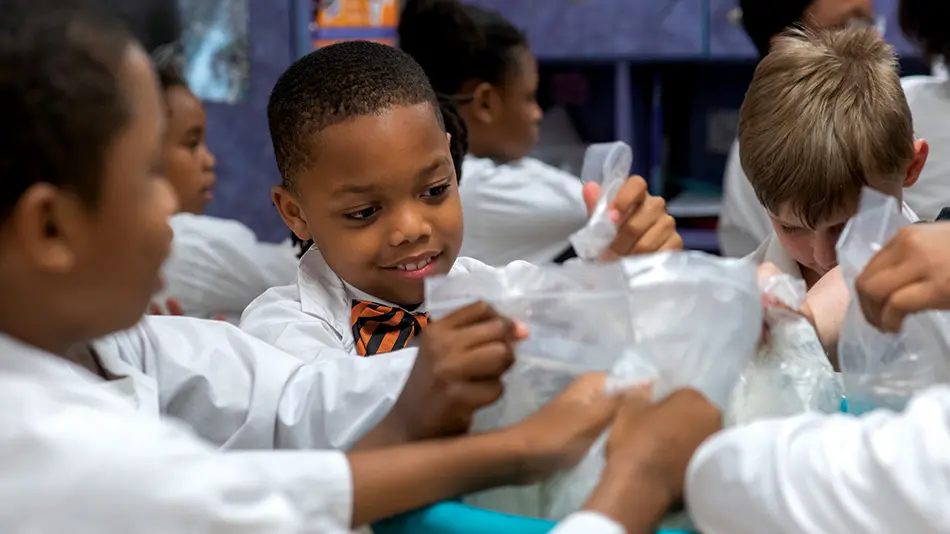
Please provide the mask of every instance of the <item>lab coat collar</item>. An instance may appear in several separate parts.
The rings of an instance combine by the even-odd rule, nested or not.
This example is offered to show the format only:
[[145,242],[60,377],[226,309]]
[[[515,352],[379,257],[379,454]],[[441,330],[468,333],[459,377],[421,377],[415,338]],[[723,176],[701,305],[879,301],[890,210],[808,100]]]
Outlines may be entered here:
[[0,334],[0,372],[15,374],[29,375],[37,378],[42,377],[51,381],[64,381],[97,380],[95,376],[78,366],[61,357],[32,346],[5,334]]
[[[349,319],[353,300],[363,300],[397,308],[401,306],[376,297],[356,288],[339,277],[328,265],[317,247],[311,247],[301,259],[298,270],[298,288],[302,311],[310,315],[324,318],[341,339],[350,326],[341,322],[341,318]],[[425,312],[425,303],[410,312],[416,313]]]

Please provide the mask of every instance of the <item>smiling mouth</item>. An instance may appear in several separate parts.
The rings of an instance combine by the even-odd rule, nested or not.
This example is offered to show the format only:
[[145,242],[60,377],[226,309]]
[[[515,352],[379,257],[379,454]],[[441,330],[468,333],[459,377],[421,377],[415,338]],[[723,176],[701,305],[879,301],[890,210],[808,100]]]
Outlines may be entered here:
[[441,253],[430,253],[421,255],[399,263],[385,269],[407,272],[421,271],[438,259]]

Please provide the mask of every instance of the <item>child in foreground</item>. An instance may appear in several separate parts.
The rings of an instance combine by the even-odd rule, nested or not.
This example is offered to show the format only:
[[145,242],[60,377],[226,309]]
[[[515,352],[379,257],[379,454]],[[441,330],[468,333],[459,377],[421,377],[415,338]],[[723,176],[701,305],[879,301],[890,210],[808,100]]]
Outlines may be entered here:
[[180,210],[169,220],[175,235],[170,256],[163,268],[165,288],[154,300],[159,312],[209,318],[222,318],[236,324],[245,307],[268,288],[291,282],[296,277],[297,259],[292,248],[286,244],[272,244],[259,241],[251,229],[237,221],[204,215],[207,204],[213,200],[215,159],[206,143],[206,118],[204,106],[190,90],[180,71],[174,47],[168,45],[154,54],[167,111],[167,127],[164,135],[162,157],[163,169],[179,200]]
[[[604,396],[602,377],[586,376],[532,418],[504,431],[360,452],[219,452],[178,424],[165,424],[103,388],[103,382],[118,378],[104,368],[95,351],[73,349],[137,323],[150,297],[161,287],[159,271],[172,239],[167,217],[177,209],[175,197],[159,166],[165,113],[150,59],[121,26],[82,10],[67,0],[19,0],[6,3],[0,27],[0,125],[6,129],[0,143],[0,249],[0,289],[6,297],[0,316],[0,396],[7,407],[0,430],[0,450],[7,463],[0,476],[0,523],[15,532],[146,533],[232,531],[271,533],[338,533],[423,504],[494,485],[529,482],[577,461],[606,425],[615,420],[609,451],[612,469],[582,513],[561,524],[559,533],[647,533],[656,517],[680,492],[686,458],[719,425],[717,412],[696,392],[681,391],[659,406],[646,406],[636,393],[623,398]],[[447,326],[439,344],[448,348],[461,339],[476,355],[481,347],[505,354],[504,341],[483,329],[450,330],[467,322],[458,317],[438,322]],[[208,324],[241,335],[228,325],[176,317],[176,321]],[[693,414],[670,425],[667,413],[676,410]],[[645,505],[634,511],[622,504],[641,495]],[[645,436],[663,439],[668,445],[660,452]],[[499,361],[482,353],[478,361]]]
[[[271,289],[251,304],[242,316],[241,329],[307,361],[321,358],[328,349],[367,357],[411,347],[427,322],[424,295],[424,277],[494,269],[470,258],[459,257],[463,232],[457,174],[450,153],[451,140],[436,96],[422,68],[404,52],[378,44],[355,41],[322,48],[300,59],[283,74],[272,92],[267,113],[283,184],[274,189],[274,200],[284,220],[300,239],[313,239],[314,245],[301,261],[297,284]],[[607,254],[614,257],[682,247],[673,218],[656,207],[641,177],[632,177],[624,184],[612,207],[619,231]],[[531,263],[515,262],[504,269],[533,269]],[[596,189],[586,200],[596,202]]]

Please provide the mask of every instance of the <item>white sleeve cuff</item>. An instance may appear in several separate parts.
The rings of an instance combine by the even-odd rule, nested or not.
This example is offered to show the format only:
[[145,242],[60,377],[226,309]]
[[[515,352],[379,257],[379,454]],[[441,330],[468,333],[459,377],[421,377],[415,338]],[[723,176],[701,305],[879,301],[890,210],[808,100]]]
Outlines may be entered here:
[[627,534],[625,528],[615,521],[599,513],[586,511],[582,511],[571,515],[557,525],[557,527],[549,534]]

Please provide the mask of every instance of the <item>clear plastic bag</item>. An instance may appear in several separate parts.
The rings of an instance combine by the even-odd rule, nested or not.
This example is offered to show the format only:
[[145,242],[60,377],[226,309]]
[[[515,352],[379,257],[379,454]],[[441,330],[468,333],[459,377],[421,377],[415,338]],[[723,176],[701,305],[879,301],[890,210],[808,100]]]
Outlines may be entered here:
[[[950,382],[950,316],[947,312],[929,311],[906,317],[901,332],[896,334],[882,333],[866,321],[855,297],[851,299],[840,333],[838,353],[849,413],[860,413],[880,407],[901,410],[915,392],[935,384]],[[837,245],[838,260],[845,280],[854,295],[854,282],[872,257],[902,228],[911,224],[902,214],[896,199],[866,188],[862,194],[859,212],[847,225]]]
[[782,273],[760,281],[760,289],[770,304],[765,307],[765,320],[768,327],[768,338],[759,346],[756,355],[743,371],[733,393],[726,421],[727,425],[743,425],[763,418],[787,416],[807,411],[833,413],[840,410],[842,389],[814,328],[807,319],[796,312],[802,307],[806,293],[805,282]]
[[610,218],[609,207],[616,197],[624,182],[628,178],[633,159],[632,149],[626,143],[620,142],[607,143],[590,145],[585,154],[581,178],[586,182],[594,182],[602,184],[602,194],[590,218],[585,226],[570,236],[569,240],[579,258],[586,260],[596,260],[617,236],[617,224]]
[[[700,391],[712,402],[725,411],[740,372],[752,358],[761,332],[762,309],[754,265],[744,260],[724,259],[697,252],[679,252],[624,259],[622,264],[626,281],[626,294],[631,307],[631,321],[635,350],[626,352],[613,366],[608,384],[611,388],[624,388],[648,381],[653,383],[653,396],[658,400],[683,387],[691,387]],[[604,466],[604,438],[602,437],[578,466],[550,479],[543,488],[543,501],[547,503],[545,517],[558,520],[579,509],[597,484]],[[683,515],[668,518],[661,526],[668,528],[683,526]]]
[[[476,300],[488,301],[502,315],[525,322],[530,331],[529,338],[519,344],[516,361],[505,377],[505,395],[495,404],[476,413],[471,431],[484,431],[508,426],[531,415],[552,399],[581,374],[593,371],[606,371],[632,347],[629,307],[624,290],[624,275],[619,264],[576,264],[561,266],[536,266],[525,264],[500,270],[445,277],[427,280],[426,290],[430,316],[435,319]],[[510,487],[491,490],[465,497],[466,504],[495,511],[537,517],[544,516],[540,484],[528,487]]]

